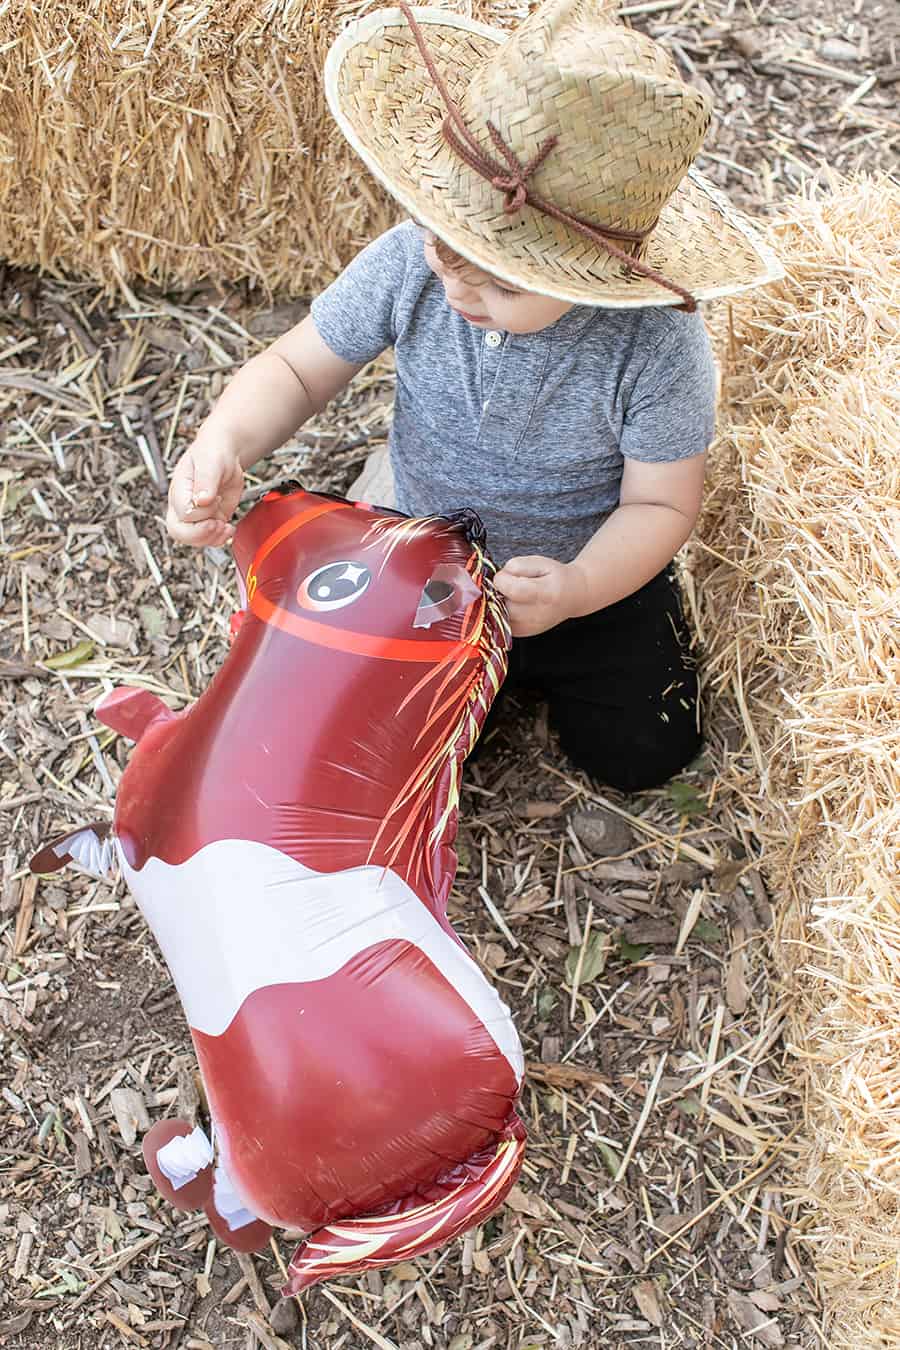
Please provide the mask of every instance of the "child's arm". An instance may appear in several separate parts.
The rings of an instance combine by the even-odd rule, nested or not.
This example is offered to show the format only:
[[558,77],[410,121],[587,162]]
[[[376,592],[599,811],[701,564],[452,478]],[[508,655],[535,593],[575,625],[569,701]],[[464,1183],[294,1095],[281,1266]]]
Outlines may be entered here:
[[170,486],[166,526],[175,540],[198,547],[221,545],[231,538],[234,528],[229,522],[241,496],[244,470],[279,446],[312,415],[322,410],[362,367],[340,359],[321,338],[310,316],[241,368],[229,384],[198,432],[195,440],[176,465]]
[[542,632],[569,618],[594,612],[630,595],[664,568],[691,534],[702,500],[705,454],[669,462],[625,461],[620,492],[620,503],[573,561],[567,565],[545,557],[519,557],[511,559],[496,577],[497,586],[507,598],[514,636],[528,636]]
[[513,558],[499,574],[496,581],[510,603],[513,634],[520,637],[542,632],[567,618],[589,614],[628,596],[665,568],[691,533],[701,506],[706,450],[714,436],[717,376],[708,334],[700,314],[676,315],[664,311],[653,315],[646,345],[648,353],[629,376],[620,444],[624,464],[618,505],[571,563],[563,564],[544,558]]

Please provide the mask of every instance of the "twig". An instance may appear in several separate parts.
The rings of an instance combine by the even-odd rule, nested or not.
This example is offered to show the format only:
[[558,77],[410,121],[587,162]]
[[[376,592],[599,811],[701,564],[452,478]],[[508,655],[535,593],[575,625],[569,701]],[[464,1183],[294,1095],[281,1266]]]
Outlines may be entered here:
[[78,341],[87,356],[92,356],[98,351],[98,345],[85,327],[57,301],[50,301],[49,310]]
[[265,1293],[251,1255],[244,1253],[235,1253],[237,1263],[247,1283],[257,1309],[264,1317],[268,1317],[271,1311],[271,1307]]
[[653,1078],[647,1092],[643,1107],[630,1141],[614,1179],[615,1183],[619,1182],[625,1174],[643,1131],[655,1100],[661,1078],[669,1053],[665,1052],[661,1057]]
[[847,113],[851,108],[871,91],[877,82],[878,76],[873,72],[860,83],[840,105],[835,116],[838,120]]
[[519,948],[519,943],[503,918],[484,886],[479,885],[477,889],[479,895],[497,926],[514,949]]
[[240,1319],[243,1325],[250,1328],[266,1350],[291,1350],[291,1346],[274,1332],[270,1328],[261,1314],[255,1310],[247,1310]]
[[565,1064],[580,1046],[594,1028],[598,1022],[611,1007],[616,998],[629,987],[630,981],[626,980],[611,993],[609,997],[585,1028],[573,1044],[562,1057],[561,1063]]
[[68,1306],[68,1310],[72,1312],[83,1306],[110,1279],[129,1264],[136,1257],[160,1241],[161,1234],[153,1234],[130,1247],[119,1256],[110,1268]]
[[786,58],[772,63],[776,68],[781,67],[809,76],[833,80],[844,84],[857,85],[859,77],[854,73],[842,70],[832,66],[811,61],[792,58]]
[[93,411],[87,404],[64,391],[47,382],[25,373],[15,372],[0,372],[0,387],[21,389],[55,401],[85,417],[86,421],[92,419]]
[[325,1286],[320,1286],[319,1292],[327,1299],[360,1331],[382,1350],[398,1350],[396,1343],[384,1336],[376,1329],[363,1322]]
[[646,0],[646,2],[620,7],[617,12],[620,17],[659,12],[676,9],[682,4],[684,0]]
[[[711,1070],[716,1060],[725,1012],[725,1004],[720,1001],[717,1006],[714,1018],[714,1022],[707,1053],[707,1070]],[[712,1073],[707,1071],[701,1090],[700,1100],[702,1108],[706,1108],[712,1081]]]
[[652,1262],[676,1242],[683,1238],[693,1227],[717,1209],[725,1200],[751,1184],[769,1170],[773,1165],[778,1155],[797,1133],[800,1127],[796,1126],[786,1138],[775,1145],[766,1161],[750,1174],[743,1177],[727,1190],[722,1192],[704,1208],[690,1219],[647,1257],[644,1266],[644,1272],[648,1269]]
[[141,419],[143,434],[153,466],[155,479],[161,495],[165,496],[168,490],[166,470],[160,450],[154,421],[153,412],[148,400],[144,399],[141,404]]
[[570,1021],[574,1021],[577,1004],[578,991],[593,917],[593,900],[589,904],[582,942],[580,947],[572,982],[572,986],[569,1017]]

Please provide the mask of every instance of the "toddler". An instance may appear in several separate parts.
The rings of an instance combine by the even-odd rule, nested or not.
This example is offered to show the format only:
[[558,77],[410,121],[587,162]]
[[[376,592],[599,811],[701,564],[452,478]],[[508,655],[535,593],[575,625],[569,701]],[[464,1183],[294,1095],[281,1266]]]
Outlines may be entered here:
[[540,689],[569,758],[603,783],[629,792],[663,783],[699,750],[697,682],[672,559],[690,534],[701,504],[705,454],[715,426],[715,370],[698,302],[776,278],[781,269],[751,228],[690,165],[710,121],[706,97],[684,81],[658,44],[616,23],[598,0],[548,0],[510,36],[438,10],[380,9],[349,25],[330,51],[325,71],[327,99],[344,135],[411,217],[370,244],[314,302],[308,317],[238,371],[173,472],[167,522],[172,537],[195,547],[227,543],[246,468],[280,445],[380,352],[393,346],[397,373],[390,451],[398,509],[416,516],[474,507],[483,520],[515,634],[508,682]]

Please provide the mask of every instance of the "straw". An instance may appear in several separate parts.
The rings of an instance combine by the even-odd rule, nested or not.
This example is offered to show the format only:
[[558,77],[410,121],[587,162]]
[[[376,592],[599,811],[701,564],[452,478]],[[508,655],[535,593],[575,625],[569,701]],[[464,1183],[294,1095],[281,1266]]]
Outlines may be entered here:
[[[0,117],[5,145],[0,161],[0,255],[14,264],[39,267],[58,277],[76,275],[133,298],[133,284],[150,280],[166,286],[250,280],[268,293],[312,294],[328,282],[365,242],[394,222],[397,208],[363,173],[326,110],[320,79],[326,53],[349,7],[321,0],[305,4],[265,5],[253,0],[174,0],[158,5],[122,5],[121,0],[34,0],[28,4],[0,5]],[[446,7],[497,23],[510,22],[509,10],[495,17],[500,0],[448,0]]]
[[827,1302],[832,1350],[897,1344],[900,1331],[896,1284],[900,1244],[900,1058],[900,906],[896,890],[900,828],[900,706],[897,691],[900,594],[900,187],[882,176],[850,182],[828,180],[831,195],[813,189],[772,226],[771,238],[788,267],[788,280],[734,301],[717,319],[727,342],[722,423],[730,428],[715,448],[710,491],[691,563],[719,769],[748,830],[759,839],[771,892],[777,899],[776,958],[794,996],[789,1026],[806,1105],[805,1138],[795,1188],[812,1209],[806,1235]]

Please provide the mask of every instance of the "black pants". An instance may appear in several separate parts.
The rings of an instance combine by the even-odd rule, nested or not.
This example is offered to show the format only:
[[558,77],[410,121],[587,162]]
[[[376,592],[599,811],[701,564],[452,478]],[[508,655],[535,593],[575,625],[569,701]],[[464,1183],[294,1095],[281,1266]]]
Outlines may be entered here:
[[483,744],[505,690],[526,687],[547,697],[550,719],[569,758],[602,784],[630,792],[660,785],[679,771],[698,754],[701,744],[697,708],[697,680],[679,588],[672,568],[667,568],[634,594],[592,615],[567,621],[546,633],[513,641],[508,679],[490,714],[481,739]]

